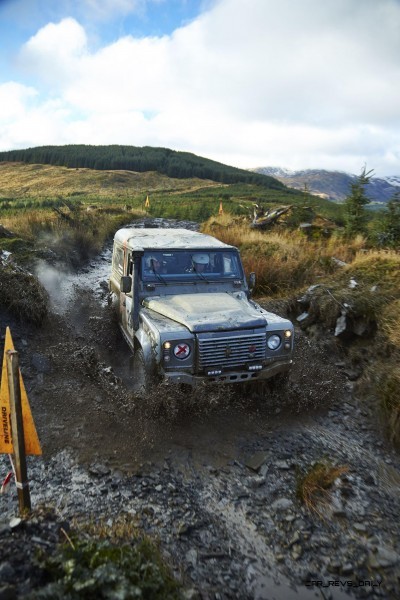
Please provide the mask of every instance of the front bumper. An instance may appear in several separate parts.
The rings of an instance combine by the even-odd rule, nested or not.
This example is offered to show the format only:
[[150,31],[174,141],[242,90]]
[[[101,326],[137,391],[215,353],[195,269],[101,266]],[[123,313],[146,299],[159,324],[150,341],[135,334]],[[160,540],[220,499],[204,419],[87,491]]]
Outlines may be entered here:
[[250,371],[246,370],[236,371],[228,371],[216,376],[198,375],[194,375],[190,373],[180,371],[168,372],[164,372],[164,376],[167,381],[178,384],[188,384],[194,387],[207,383],[217,384],[238,383],[246,383],[255,382],[268,379],[282,373],[289,371],[292,365],[293,360],[276,361],[266,366],[260,371]]

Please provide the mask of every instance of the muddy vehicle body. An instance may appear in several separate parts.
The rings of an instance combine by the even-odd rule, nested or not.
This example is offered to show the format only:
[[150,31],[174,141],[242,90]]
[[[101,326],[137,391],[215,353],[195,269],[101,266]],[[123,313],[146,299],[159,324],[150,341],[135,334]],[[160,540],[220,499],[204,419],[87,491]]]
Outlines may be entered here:
[[[183,229],[145,229],[123,228],[115,234],[109,287],[122,333],[132,352],[134,386],[137,391],[145,391],[158,380],[167,379],[172,382],[195,386],[203,382],[218,383],[246,383],[264,381],[289,370],[292,362],[293,346],[293,326],[291,322],[263,309],[251,299],[251,291],[247,283],[237,248],[223,243],[211,236]],[[250,275],[250,288],[254,283],[254,274]]]

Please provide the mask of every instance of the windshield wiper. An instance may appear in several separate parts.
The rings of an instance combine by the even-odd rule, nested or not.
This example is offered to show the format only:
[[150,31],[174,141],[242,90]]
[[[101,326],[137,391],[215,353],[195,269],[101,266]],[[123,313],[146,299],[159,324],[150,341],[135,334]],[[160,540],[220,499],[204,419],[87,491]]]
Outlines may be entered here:
[[167,285],[167,283],[165,279],[155,270],[154,264],[154,260],[152,259],[151,258],[150,262],[152,270],[154,274],[157,278],[160,281],[165,285]]
[[194,271],[192,272],[196,273],[197,276],[209,284],[211,282],[202,274],[204,273],[199,272],[194,269]]

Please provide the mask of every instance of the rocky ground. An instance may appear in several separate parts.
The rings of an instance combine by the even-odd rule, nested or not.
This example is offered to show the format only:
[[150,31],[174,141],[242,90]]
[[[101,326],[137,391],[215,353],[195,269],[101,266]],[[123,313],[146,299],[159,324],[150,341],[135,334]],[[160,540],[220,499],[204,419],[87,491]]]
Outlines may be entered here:
[[[312,339],[298,329],[295,362],[288,384],[263,395],[247,390],[203,390],[189,395],[164,385],[149,399],[137,398],[130,392],[125,348],[106,302],[105,276],[110,262],[108,250],[81,273],[64,274],[54,267],[40,270],[52,298],[52,313],[42,329],[25,326],[4,313],[0,314],[0,335],[4,340],[4,326],[10,325],[43,450],[43,457],[29,457],[29,479],[34,511],[32,517],[19,520],[15,488],[0,497],[0,600],[23,597],[40,585],[40,574],[34,568],[33,558],[38,548],[50,553],[71,525],[84,521],[113,523],[124,516],[133,526],[158,540],[163,553],[184,585],[185,597],[207,599],[248,598],[288,600],[314,598],[398,598],[400,594],[400,554],[399,457],[385,442],[369,408],[353,393],[354,381],[360,374],[350,369],[345,352],[330,334]],[[329,500],[311,512],[296,495],[300,475],[321,461],[348,468],[335,482]],[[0,456],[0,479],[9,471],[8,456]],[[270,305],[279,313],[285,305]]]

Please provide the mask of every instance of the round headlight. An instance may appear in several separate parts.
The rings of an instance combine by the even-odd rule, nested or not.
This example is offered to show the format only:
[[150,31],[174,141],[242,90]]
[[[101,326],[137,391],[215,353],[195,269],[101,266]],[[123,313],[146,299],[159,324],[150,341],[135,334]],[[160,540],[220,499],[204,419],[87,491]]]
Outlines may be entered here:
[[275,350],[279,347],[281,343],[281,339],[280,336],[275,334],[270,336],[267,341],[268,348],[271,350]]
[[183,359],[187,358],[190,354],[191,350],[190,346],[188,344],[181,342],[183,343],[178,343],[174,348],[174,353],[175,357],[179,359]]

